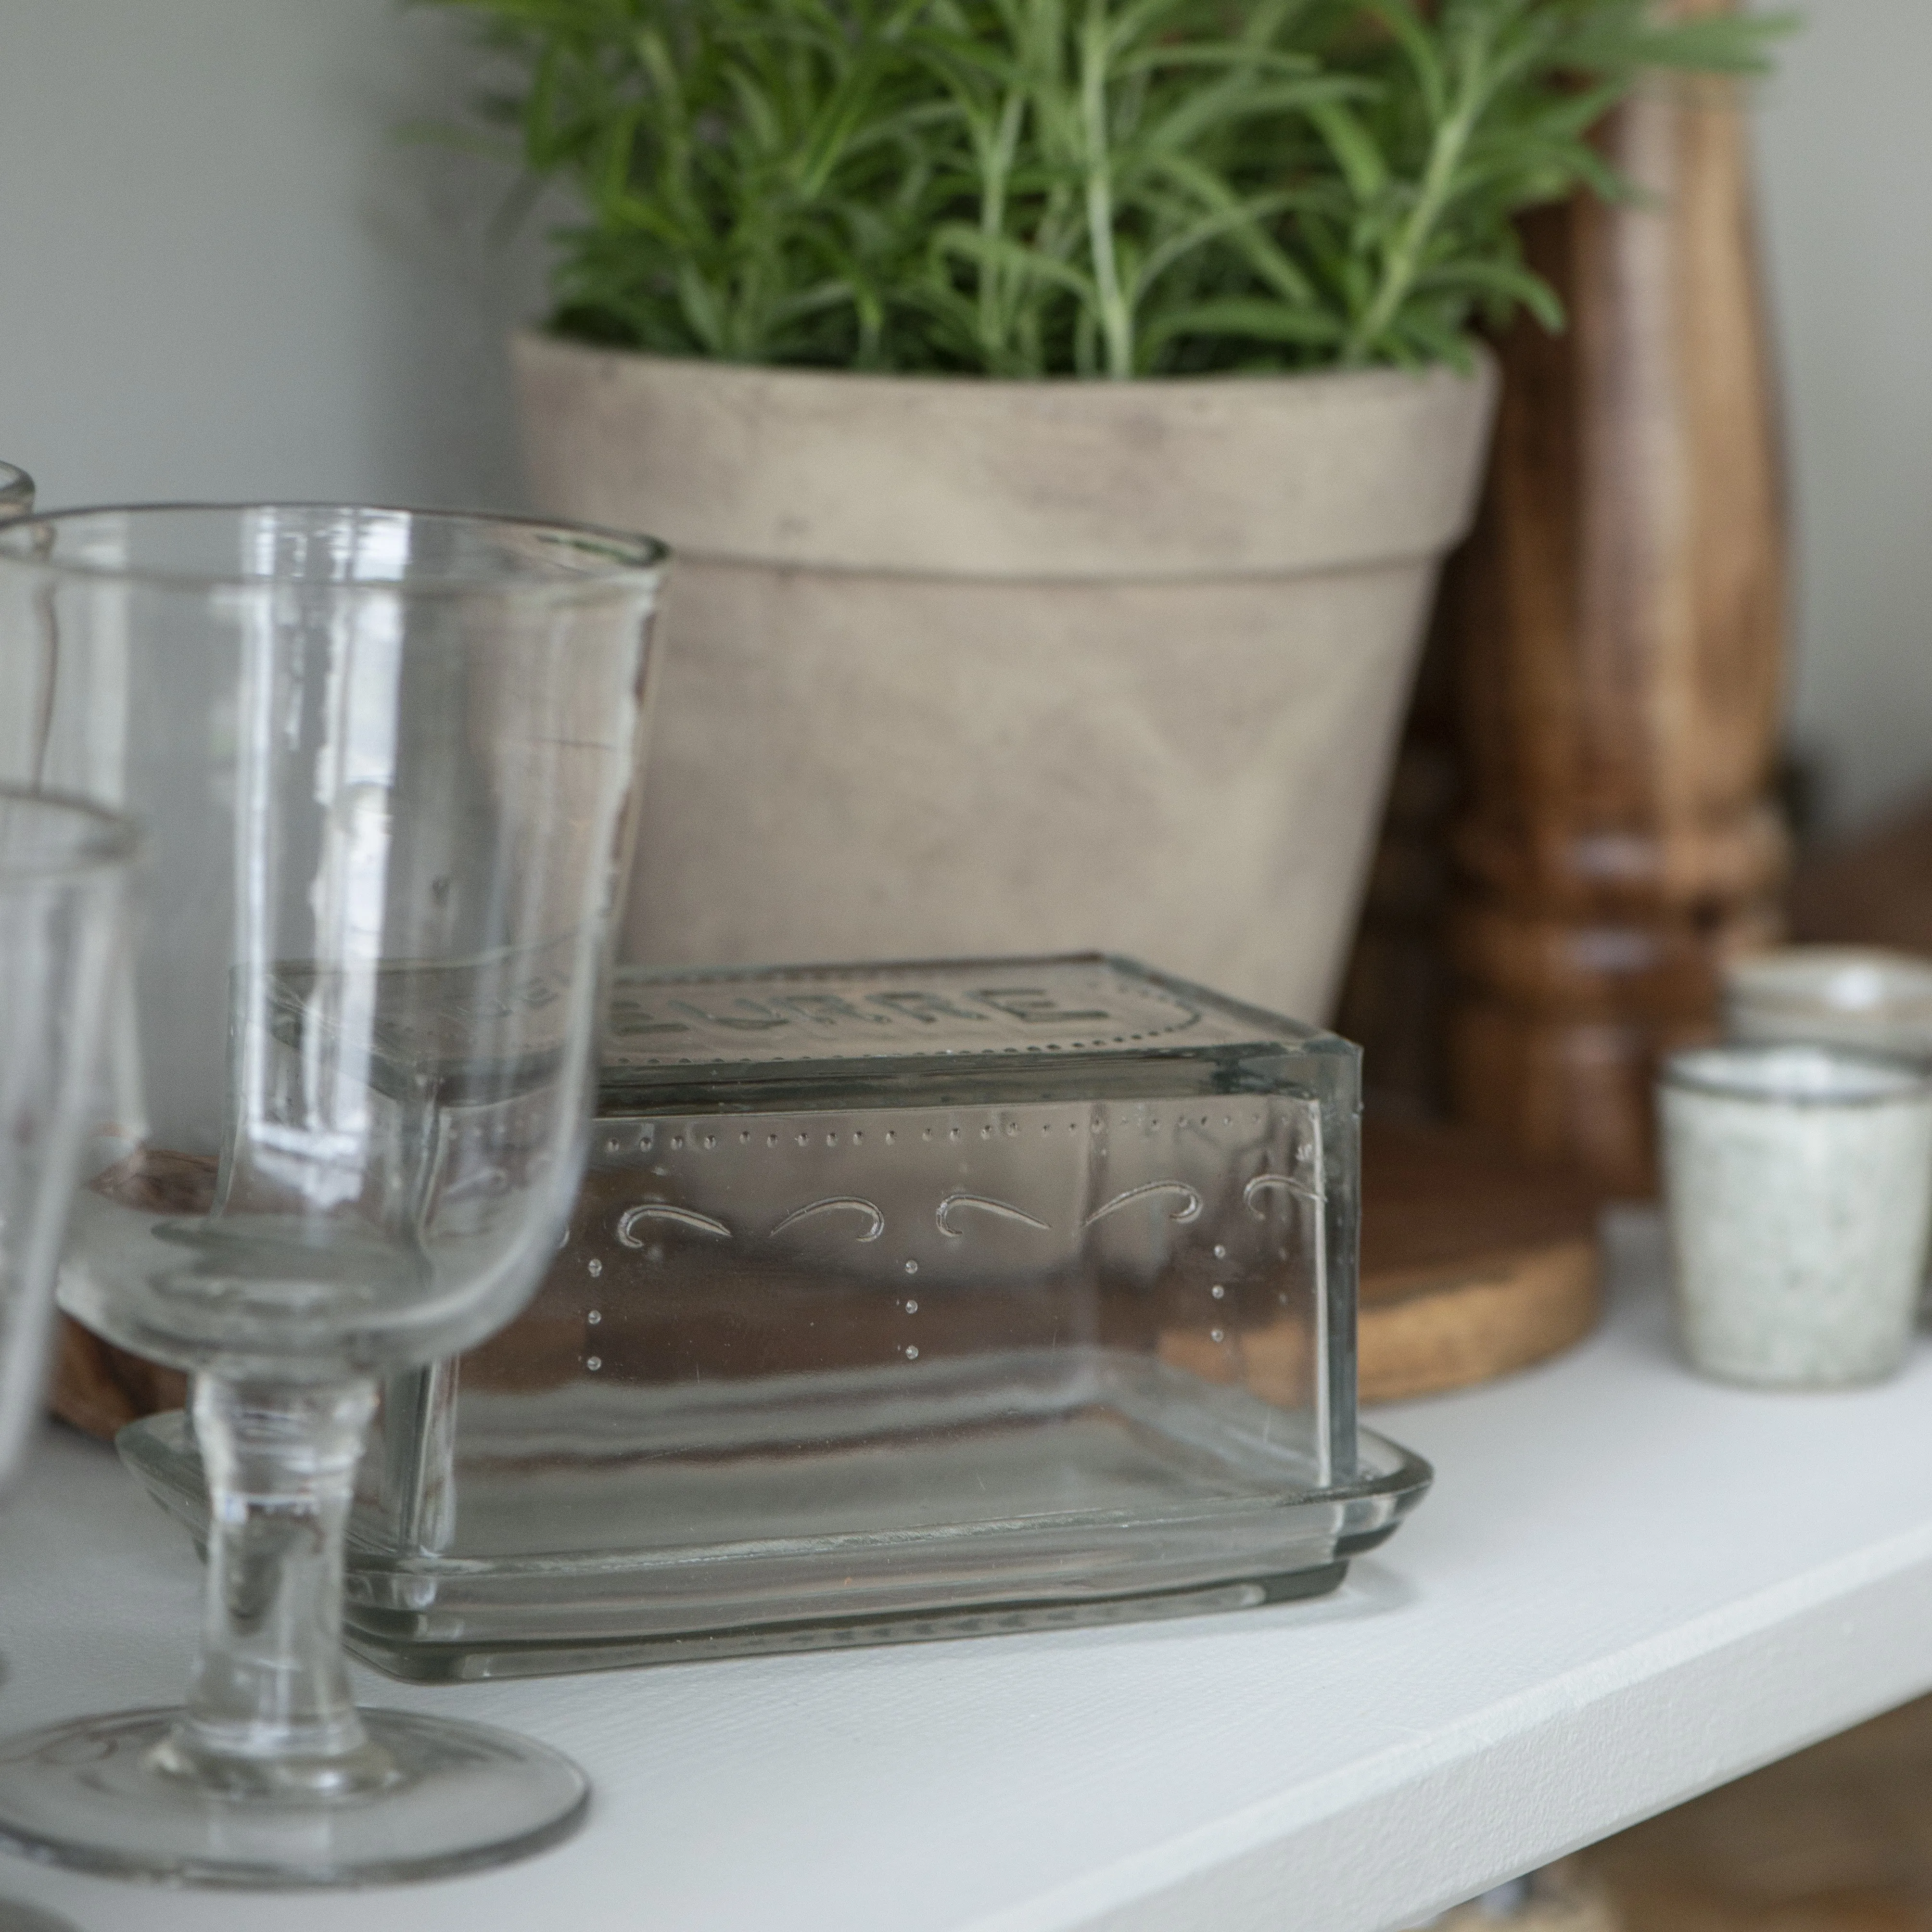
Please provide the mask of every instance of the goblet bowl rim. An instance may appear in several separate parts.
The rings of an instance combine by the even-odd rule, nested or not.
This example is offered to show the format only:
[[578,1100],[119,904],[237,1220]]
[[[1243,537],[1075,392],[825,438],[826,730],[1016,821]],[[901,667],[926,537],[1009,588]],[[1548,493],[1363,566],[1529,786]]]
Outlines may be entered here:
[[[178,592],[308,590],[332,598],[477,597],[545,603],[582,601],[656,587],[672,555],[671,546],[655,536],[581,520],[489,511],[331,500],[184,500],[89,504],[0,518],[0,570],[16,568],[61,579],[142,585]],[[412,521],[539,532],[623,553],[604,565],[550,576],[462,578],[453,576],[395,577],[358,581],[280,574],[105,563],[85,559],[39,555],[25,548],[34,531],[92,519],[127,518],[147,520],[188,514],[237,518],[260,514],[347,514],[403,518]]]

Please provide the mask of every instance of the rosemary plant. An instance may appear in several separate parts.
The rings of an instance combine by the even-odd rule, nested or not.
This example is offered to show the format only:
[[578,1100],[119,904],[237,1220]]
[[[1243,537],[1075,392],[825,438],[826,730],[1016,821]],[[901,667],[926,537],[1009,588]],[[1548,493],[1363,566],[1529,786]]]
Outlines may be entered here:
[[1113,376],[1463,360],[1472,326],[1504,322],[1519,304],[1559,327],[1555,294],[1524,266],[1513,218],[1586,186],[1607,197],[1629,191],[1588,140],[1592,125],[1651,69],[1755,71],[1780,22],[1714,14],[1660,23],[1648,0],[432,0],[480,16],[512,78],[487,110],[518,130],[526,168],[574,188],[584,218],[559,232],[555,326],[565,333],[677,356],[886,370]]

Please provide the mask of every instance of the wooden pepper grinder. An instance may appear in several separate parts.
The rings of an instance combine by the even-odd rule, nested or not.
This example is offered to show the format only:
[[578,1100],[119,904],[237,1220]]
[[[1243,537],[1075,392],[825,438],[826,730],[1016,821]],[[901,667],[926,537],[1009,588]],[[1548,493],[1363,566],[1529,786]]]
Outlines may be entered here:
[[1458,980],[1448,1028],[1451,1110],[1534,1154],[1573,1162],[1611,1190],[1647,1192],[1652,1184],[1652,1081],[1662,1053],[1714,1030],[1720,962],[1776,935],[1788,843],[1771,791],[1780,717],[1784,599],[1780,475],[1754,239],[1747,133],[1730,82],[1674,78],[1650,84],[1606,124],[1607,153],[1646,193],[1648,204],[1609,208],[1586,194],[1528,224],[1527,250],[1569,308],[1569,331],[1554,338],[1526,320],[1502,345],[1506,380],[1484,513],[1441,616],[1458,659],[1468,801],[1452,835],[1456,872],[1447,940]]

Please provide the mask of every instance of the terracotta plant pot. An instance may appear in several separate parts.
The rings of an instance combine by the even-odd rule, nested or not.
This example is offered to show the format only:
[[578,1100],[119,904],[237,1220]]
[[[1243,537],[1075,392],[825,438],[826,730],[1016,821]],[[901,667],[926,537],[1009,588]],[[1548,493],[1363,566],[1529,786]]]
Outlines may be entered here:
[[652,532],[676,549],[627,953],[665,964],[1114,950],[1310,1021],[1331,1010],[1438,562],[1470,518],[1494,401],[1493,369],[1105,383],[884,377],[667,360],[530,334],[514,345],[526,448],[536,500],[544,512]]

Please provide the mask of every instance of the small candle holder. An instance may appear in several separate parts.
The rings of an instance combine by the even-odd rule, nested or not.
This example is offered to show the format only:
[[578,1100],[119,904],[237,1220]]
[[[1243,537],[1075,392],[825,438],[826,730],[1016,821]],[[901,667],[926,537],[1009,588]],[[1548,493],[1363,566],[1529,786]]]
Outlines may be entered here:
[[1666,1064],[1660,1091],[1666,1198],[1682,1342],[1693,1366],[1718,1379],[1766,1387],[1826,1388],[1876,1382],[1899,1368],[1910,1342],[1932,1207],[1932,1076],[1911,1063],[1814,1045],[1734,1045],[1678,1052]]
[[1730,964],[1724,974],[1724,1006],[1726,1036],[1735,1042],[1760,1044],[1811,1042],[1932,1063],[1932,960],[1881,948],[1807,945],[1781,947],[1742,957]]

